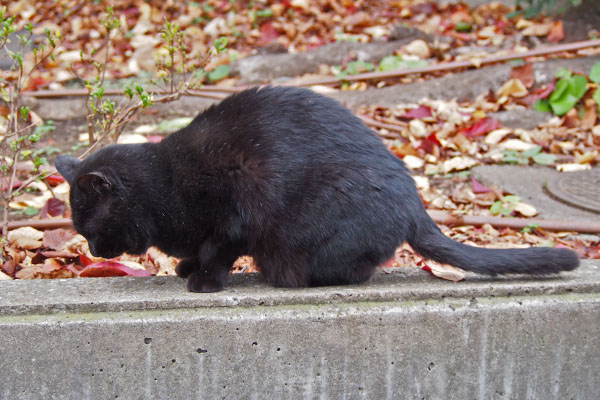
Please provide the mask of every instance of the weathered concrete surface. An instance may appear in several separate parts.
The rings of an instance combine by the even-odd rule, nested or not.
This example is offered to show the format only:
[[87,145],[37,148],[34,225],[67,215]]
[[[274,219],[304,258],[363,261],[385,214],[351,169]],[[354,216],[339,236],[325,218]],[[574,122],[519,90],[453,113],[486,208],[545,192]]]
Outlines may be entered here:
[[600,263],[586,262],[580,270],[552,278],[504,278],[495,280],[471,275],[466,282],[456,283],[438,280],[419,270],[406,268],[389,274],[380,272],[371,283],[359,286],[286,290],[269,288],[253,277],[234,277],[226,291],[214,294],[194,294],[185,292],[184,282],[176,278],[113,278],[80,280],[0,282],[0,399],[187,399],[191,398],[222,399],[305,398],[364,399],[597,399],[600,388],[597,372],[600,365]]
[[316,72],[320,64],[334,65],[339,64],[351,53],[355,53],[361,61],[377,62],[386,56],[392,54],[404,45],[417,38],[425,38],[426,34],[412,29],[414,33],[411,37],[396,41],[376,41],[368,43],[348,42],[338,42],[324,45],[309,51],[294,53],[264,54],[244,58],[232,64],[232,72],[239,75],[243,83],[261,83],[284,77],[292,78],[307,73]]
[[[491,90],[496,90],[510,78],[510,72],[512,65],[505,63],[447,75],[440,78],[403,85],[398,85],[376,89],[368,89],[364,91],[343,91],[331,94],[331,97],[335,98],[353,110],[361,105],[379,104],[385,106],[393,106],[400,103],[417,103],[421,98],[443,99],[474,100],[478,95]],[[600,60],[600,55],[572,59],[557,59],[534,63],[534,71],[536,84],[543,84],[551,81],[555,76],[557,70],[562,67],[587,74],[592,66]]]
[[568,174],[568,172],[559,172],[547,167],[527,167],[511,165],[494,165],[490,166],[479,166],[471,169],[472,177],[486,185],[496,185],[501,188],[520,197],[523,201],[532,205],[537,209],[540,218],[564,220],[578,219],[583,220],[599,220],[600,216],[596,213],[568,205],[551,197],[545,189],[546,182],[560,174]]

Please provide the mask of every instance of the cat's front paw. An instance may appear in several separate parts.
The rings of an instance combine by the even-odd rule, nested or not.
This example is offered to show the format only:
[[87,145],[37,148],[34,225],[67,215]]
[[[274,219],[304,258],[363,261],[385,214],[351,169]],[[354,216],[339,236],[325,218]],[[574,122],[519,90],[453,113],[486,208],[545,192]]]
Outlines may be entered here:
[[198,273],[192,273],[189,277],[187,282],[187,286],[188,290],[192,292],[205,293],[217,292],[223,290],[224,286],[224,281]]
[[197,268],[197,264],[195,259],[182,259],[178,264],[175,269],[175,271],[178,277],[182,278],[186,278],[190,276]]

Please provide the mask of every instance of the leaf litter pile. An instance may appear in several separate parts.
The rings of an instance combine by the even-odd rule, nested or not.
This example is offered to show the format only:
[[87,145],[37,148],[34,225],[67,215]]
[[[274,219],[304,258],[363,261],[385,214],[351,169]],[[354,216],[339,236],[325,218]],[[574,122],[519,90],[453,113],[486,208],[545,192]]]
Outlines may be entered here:
[[[213,70],[221,65],[218,82],[229,87],[237,82],[229,67],[232,61],[260,52],[294,52],[303,51],[337,41],[364,42],[399,39],[412,29],[427,35],[428,40],[415,40],[376,64],[361,61],[356,54],[345,58],[340,65],[322,67],[310,74],[342,76],[364,72],[416,67],[458,60],[471,60],[476,65],[481,58],[513,51],[523,51],[537,46],[543,41],[558,42],[564,38],[562,22],[548,16],[529,20],[521,16],[507,18],[512,9],[497,2],[481,5],[471,9],[463,3],[439,4],[435,1],[400,0],[396,1],[310,0],[287,0],[282,2],[209,0],[198,2],[124,0],[112,2],[115,14],[120,16],[121,34],[117,36],[106,58],[109,65],[105,78],[134,77],[155,67],[155,60],[166,55],[160,45],[161,29],[165,20],[178,25],[185,34],[189,60],[202,59],[218,37],[227,38],[228,51],[212,59],[206,69]],[[71,68],[77,69],[80,77],[89,78],[84,70],[79,70],[80,53],[96,52],[99,59],[104,59],[104,43],[106,31],[101,22],[107,5],[102,2],[16,0],[0,1],[16,19],[17,25],[22,28],[31,23],[35,25],[34,33],[43,34],[44,29],[60,30],[62,39],[56,51],[56,57],[45,61],[43,70],[34,72],[29,89],[61,89],[75,81]],[[371,83],[358,82],[343,88],[360,90]],[[415,76],[378,83],[379,85],[411,81]]]
[[[375,65],[348,58],[339,66],[319,68],[319,75],[339,75],[412,67],[465,59],[476,61],[492,54],[535,46],[540,39],[556,43],[564,37],[561,22],[551,18],[507,19],[508,8],[494,3],[471,9],[461,3],[440,5],[435,2],[395,1],[293,0],[281,2],[231,2],[216,0],[200,2],[161,2],[132,0],[115,2],[115,9],[127,34],[117,40],[109,57],[108,78],[134,77],[151,66],[161,50],[157,40],[164,17],[178,24],[195,39],[187,44],[190,54],[203,55],[218,36],[227,36],[230,50],[222,57],[213,59],[209,68],[229,64],[232,60],[252,54],[260,47],[273,51],[302,51],[328,43],[342,40],[366,42],[394,37],[394,27],[403,24],[442,39],[431,41],[415,40]],[[488,187],[469,176],[469,169],[477,165],[500,164],[538,165],[563,171],[585,170],[600,161],[600,126],[596,125],[598,115],[597,82],[593,79],[577,92],[579,106],[560,113],[569,107],[561,97],[564,87],[577,87],[581,79],[564,71],[550,84],[536,88],[531,63],[513,68],[512,77],[497,91],[483,94],[471,102],[429,100],[388,108],[374,105],[357,110],[357,115],[378,133],[392,152],[403,159],[412,172],[427,209],[445,211],[455,215],[488,215],[530,217],[537,215],[537,210],[517,197],[494,186]],[[125,255],[109,260],[93,257],[84,238],[70,228],[40,230],[24,227],[10,231],[4,243],[0,279],[68,278],[79,277],[173,275],[177,260],[153,248],[144,256]],[[44,1],[19,0],[7,4],[21,25],[32,22],[39,28],[60,28],[64,38],[55,60],[48,60],[43,70],[32,79],[30,89],[48,88],[61,89],[73,79],[67,66],[79,58],[79,49],[95,49],[101,46],[103,33],[99,19],[105,7],[100,2]],[[600,258],[600,244],[595,236],[576,235],[572,232],[549,232],[534,225],[518,230],[485,224],[481,226],[440,226],[449,237],[471,245],[489,247],[551,246],[573,248],[583,258]],[[26,216],[37,215],[44,220],[71,217],[68,205],[68,185],[56,174],[36,184],[9,204],[9,208]],[[559,116],[532,130],[506,128],[492,117],[491,113],[532,107],[547,108]],[[417,266],[445,279],[460,280],[465,276],[461,270],[422,259],[404,244],[383,267]],[[356,82],[341,89],[363,89],[370,85],[380,86],[422,79],[410,76],[390,81]],[[234,272],[254,272],[258,270],[250,257],[242,257],[234,264]],[[24,165],[18,178],[27,179],[31,166]],[[220,83],[235,85],[237,79],[229,77]]]

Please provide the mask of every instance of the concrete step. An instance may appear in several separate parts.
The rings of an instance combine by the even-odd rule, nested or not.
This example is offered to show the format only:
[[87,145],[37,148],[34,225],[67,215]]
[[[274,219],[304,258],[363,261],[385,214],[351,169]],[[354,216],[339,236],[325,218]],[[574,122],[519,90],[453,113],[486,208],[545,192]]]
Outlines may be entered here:
[[550,278],[505,277],[494,279],[468,274],[468,280],[457,283],[439,280],[418,269],[406,268],[378,273],[370,283],[358,286],[299,289],[276,289],[261,283],[257,276],[233,276],[227,290],[213,294],[186,293],[184,281],[174,277],[81,279],[37,281],[0,281],[0,399],[315,399],[597,399],[600,388],[600,262],[585,261],[579,270]]

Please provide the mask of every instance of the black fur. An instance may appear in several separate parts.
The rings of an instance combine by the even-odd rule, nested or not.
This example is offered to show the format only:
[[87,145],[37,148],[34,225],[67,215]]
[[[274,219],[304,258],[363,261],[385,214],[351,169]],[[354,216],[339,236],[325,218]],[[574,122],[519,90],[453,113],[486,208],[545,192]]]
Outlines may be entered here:
[[275,286],[292,287],[359,283],[368,280],[376,266],[387,261],[402,242],[407,242],[423,256],[479,273],[490,274],[514,273],[547,274],[577,268],[579,261],[575,253],[565,249],[536,248],[511,250],[495,250],[475,248],[449,240],[427,215],[413,182],[402,161],[388,151],[379,139],[348,110],[332,100],[303,89],[271,87],[249,90],[233,95],[197,116],[190,125],[171,135],[158,144],[114,145],[100,150],[81,162],[69,157],[59,157],[57,168],[71,185],[71,201],[75,228],[88,239],[92,254],[109,258],[125,252],[142,253],[150,246],[156,246],[169,254],[183,258],[177,268],[178,275],[187,279],[190,291],[208,292],[222,290],[233,261],[242,254],[252,255],[268,281]]

